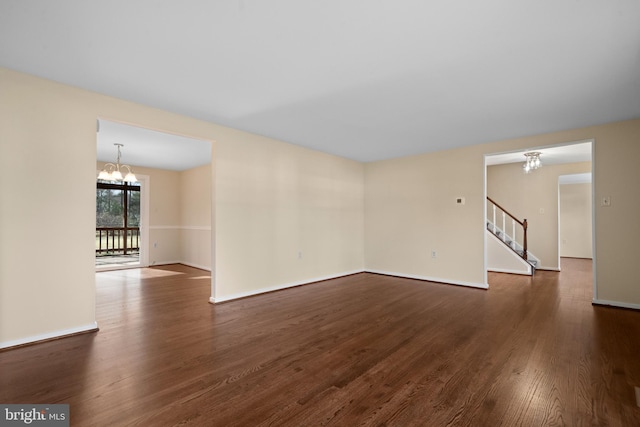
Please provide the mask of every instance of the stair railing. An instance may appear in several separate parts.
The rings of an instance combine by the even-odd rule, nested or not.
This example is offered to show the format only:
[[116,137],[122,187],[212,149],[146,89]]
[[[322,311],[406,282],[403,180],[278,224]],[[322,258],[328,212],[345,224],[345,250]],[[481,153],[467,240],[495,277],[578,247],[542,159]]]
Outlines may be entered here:
[[[506,233],[507,221],[507,216],[511,219],[512,241],[516,242],[516,224],[519,224],[522,229],[523,235],[523,242],[521,246],[523,249],[522,258],[527,260],[527,228],[528,226],[527,219],[519,220],[505,209],[489,197],[486,198],[490,204],[492,212],[492,222],[494,229],[490,231],[496,234],[495,228],[497,224],[497,214],[498,208],[501,212],[502,232],[501,238],[506,245],[507,243],[507,237]],[[511,248],[515,251],[515,247]]]

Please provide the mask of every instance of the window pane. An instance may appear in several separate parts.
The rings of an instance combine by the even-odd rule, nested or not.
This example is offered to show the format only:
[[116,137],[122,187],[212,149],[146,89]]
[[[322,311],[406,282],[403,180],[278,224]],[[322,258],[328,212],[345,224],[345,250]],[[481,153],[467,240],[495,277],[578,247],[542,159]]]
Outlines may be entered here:
[[114,189],[97,189],[96,194],[96,227],[124,227],[123,206],[123,191]]
[[140,191],[128,191],[128,227],[140,227]]

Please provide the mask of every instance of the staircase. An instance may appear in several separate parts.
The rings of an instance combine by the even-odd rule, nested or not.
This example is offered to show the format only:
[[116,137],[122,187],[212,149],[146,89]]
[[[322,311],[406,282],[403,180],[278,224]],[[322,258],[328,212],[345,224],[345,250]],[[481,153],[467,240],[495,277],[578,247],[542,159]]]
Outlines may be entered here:
[[[538,266],[540,261],[527,248],[527,232],[528,224],[526,219],[522,220],[518,219],[487,196],[487,206],[489,210],[487,216],[487,231],[494,236],[500,242],[514,254],[518,256],[527,265],[524,271],[506,271],[520,274],[533,274]],[[495,267],[493,271],[505,271]]]

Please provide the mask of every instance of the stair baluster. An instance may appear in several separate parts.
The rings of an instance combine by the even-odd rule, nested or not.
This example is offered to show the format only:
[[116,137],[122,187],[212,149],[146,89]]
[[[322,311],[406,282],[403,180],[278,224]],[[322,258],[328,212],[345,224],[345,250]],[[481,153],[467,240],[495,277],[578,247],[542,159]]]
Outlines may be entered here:
[[492,223],[493,227],[493,232],[495,235],[496,229],[496,205],[494,204],[492,204],[493,212],[493,219]]
[[[487,224],[488,229],[491,231],[523,259],[528,261],[527,236],[527,232],[528,224],[527,219],[520,221],[518,219],[489,197],[486,199],[491,203],[492,211],[492,220],[491,225]],[[523,237],[522,246],[517,242],[516,229],[516,223],[522,227]],[[500,230],[496,224],[497,212],[498,208],[502,213],[502,227]],[[506,219],[508,215],[511,219],[511,225],[512,233],[509,237],[506,232],[506,228],[507,224]],[[521,246],[522,250],[517,249]]]

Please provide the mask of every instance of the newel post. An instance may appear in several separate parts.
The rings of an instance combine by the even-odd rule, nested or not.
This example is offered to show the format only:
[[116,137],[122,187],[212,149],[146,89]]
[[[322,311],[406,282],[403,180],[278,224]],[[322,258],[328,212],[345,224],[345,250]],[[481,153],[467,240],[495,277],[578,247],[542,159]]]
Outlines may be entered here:
[[527,246],[527,229],[528,225],[526,217],[523,221],[523,256],[526,261],[528,259]]

